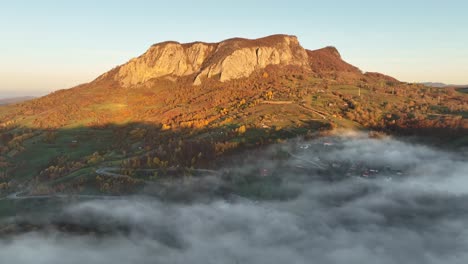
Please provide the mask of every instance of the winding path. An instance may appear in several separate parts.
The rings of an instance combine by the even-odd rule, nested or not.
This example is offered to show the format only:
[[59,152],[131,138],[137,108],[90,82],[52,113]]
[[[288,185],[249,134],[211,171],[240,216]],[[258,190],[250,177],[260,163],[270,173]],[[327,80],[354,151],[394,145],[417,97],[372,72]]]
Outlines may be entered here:
[[122,196],[116,196],[94,195],[82,195],[62,194],[40,195],[20,195],[24,193],[25,192],[17,192],[9,195],[0,199],[0,201],[5,200],[19,200],[40,199],[44,199],[57,198],[61,199],[76,198],[99,199],[122,199]]
[[[122,168],[116,167],[104,167],[96,170],[96,173],[100,175],[118,178],[121,177],[128,177],[130,176],[126,175],[115,173],[117,172],[121,170],[122,170]],[[206,174],[215,175],[219,175],[220,171],[215,170],[201,169],[191,169],[190,172]],[[164,171],[161,169],[135,169],[135,171],[148,172],[157,172]],[[165,169],[165,171],[177,171],[182,169],[172,167],[170,168]]]
[[[4,197],[0,198],[0,201],[9,200],[18,200],[41,199],[45,199],[56,198],[63,199],[74,198],[97,199],[123,199],[125,196],[117,196],[95,195],[83,195],[61,194],[39,195],[23,195],[28,191],[23,191],[19,192],[16,192]],[[101,175],[115,178],[128,177],[130,176],[116,173],[122,168],[114,167],[104,167],[96,170],[95,172],[99,175]],[[215,170],[201,169],[192,169],[191,172],[207,174],[215,175],[219,175],[221,173]],[[146,172],[163,171],[160,169],[139,169],[136,171],[148,171]],[[169,168],[165,171],[176,171],[181,169],[175,168]],[[144,181],[146,183],[153,182],[149,181]]]

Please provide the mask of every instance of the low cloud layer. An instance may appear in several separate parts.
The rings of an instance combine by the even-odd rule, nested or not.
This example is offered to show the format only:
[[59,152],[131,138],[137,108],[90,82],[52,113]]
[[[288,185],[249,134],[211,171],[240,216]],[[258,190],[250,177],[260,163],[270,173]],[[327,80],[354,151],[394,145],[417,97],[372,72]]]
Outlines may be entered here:
[[[272,196],[268,199],[245,195],[246,191],[234,192],[227,198],[212,198],[190,203],[171,202],[147,197],[113,200],[90,201],[67,207],[58,218],[84,226],[94,226],[113,231],[103,235],[66,233],[55,230],[31,232],[0,240],[0,263],[34,264],[67,263],[71,264],[86,263],[260,263],[344,263],[348,264],[377,263],[388,264],[413,263],[468,263],[468,166],[465,153],[450,153],[391,139],[370,139],[359,135],[355,136],[322,139],[275,147],[265,152],[265,157],[231,172],[233,174],[260,169],[259,176],[271,188],[265,191],[289,190],[296,194],[288,198]],[[294,155],[280,161],[271,156],[281,150]],[[281,180],[269,181],[276,170],[281,171]],[[326,171],[317,168],[317,164],[331,169]]]

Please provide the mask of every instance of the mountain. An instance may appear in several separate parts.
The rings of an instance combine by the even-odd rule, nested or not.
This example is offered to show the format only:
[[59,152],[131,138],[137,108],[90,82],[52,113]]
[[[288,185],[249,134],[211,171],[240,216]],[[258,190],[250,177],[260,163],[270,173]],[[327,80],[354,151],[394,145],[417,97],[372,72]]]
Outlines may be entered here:
[[30,96],[21,96],[23,97],[18,97],[6,98],[0,99],[0,105],[6,105],[18,103],[34,99],[36,97]]
[[[161,169],[160,173],[182,169],[184,173],[195,168],[214,168],[228,157],[247,149],[253,149],[299,136],[312,137],[327,133],[336,128],[376,130],[388,133],[430,136],[432,141],[451,146],[466,146],[468,139],[468,94],[452,89],[431,88],[424,85],[403,83],[386,74],[371,72],[365,73],[344,60],[336,48],[330,47],[314,50],[305,49],[294,35],[274,35],[258,39],[235,38],[215,43],[198,42],[183,44],[172,41],[155,44],[140,56],[101,75],[91,82],[69,89],[60,90],[41,98],[12,105],[0,107],[0,187],[0,192],[12,193],[20,186],[29,186],[31,193],[40,194],[55,192],[92,193],[127,193],[141,187],[140,169]],[[131,177],[112,177],[109,170],[122,172]],[[162,177],[157,173],[143,177]]]
[[[216,43],[199,42],[184,44],[172,41],[155,44],[144,54],[102,75],[92,82],[67,90],[62,90],[20,107],[21,114],[28,113],[34,126],[56,128],[81,123],[92,125],[132,121],[157,123],[175,127],[189,123],[208,123],[218,120],[221,114],[211,111],[216,108],[232,107],[235,101],[243,97],[247,104],[264,100],[266,93],[279,88],[274,97],[286,99],[293,93],[302,93],[298,87],[285,87],[294,83],[305,86],[337,84],[374,83],[382,81],[390,83],[399,83],[396,79],[374,73],[363,74],[359,69],[343,61],[338,51],[332,47],[316,50],[305,50],[295,36],[283,35],[275,35],[254,40],[238,38],[231,39]],[[180,107],[189,103],[190,107]]]
[[[288,35],[274,35],[254,40],[238,38],[226,40],[219,43],[207,43],[199,42],[184,44],[170,41],[153,45],[147,52],[97,79],[97,80],[110,79],[118,82],[123,87],[129,87],[147,82],[155,78],[188,77],[193,79],[193,85],[197,86],[201,85],[203,80],[212,79],[223,82],[249,77],[254,73],[271,66],[286,67],[296,67],[305,71],[323,74],[338,74],[349,79],[358,79],[362,77],[362,72],[356,67],[342,60],[341,56],[337,49],[332,46],[317,50],[306,50],[300,44],[297,37]],[[399,82],[392,77],[391,81]]]

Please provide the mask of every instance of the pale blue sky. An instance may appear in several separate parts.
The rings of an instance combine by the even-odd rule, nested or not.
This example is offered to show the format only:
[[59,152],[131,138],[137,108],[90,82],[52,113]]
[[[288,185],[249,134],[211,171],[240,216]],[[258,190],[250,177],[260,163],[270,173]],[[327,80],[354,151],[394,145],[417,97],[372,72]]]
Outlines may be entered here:
[[336,46],[347,61],[366,71],[377,71],[391,75],[403,81],[436,81],[459,84],[468,84],[468,1],[458,0],[435,1],[431,0],[356,1],[342,0],[277,1],[273,0],[200,1],[90,0],[40,0],[0,0],[0,97],[24,94],[41,94],[90,81],[102,73],[144,52],[151,44],[167,40],[186,42],[198,40],[214,42],[233,37],[255,38],[278,33],[297,35],[304,48],[315,49],[330,45]]

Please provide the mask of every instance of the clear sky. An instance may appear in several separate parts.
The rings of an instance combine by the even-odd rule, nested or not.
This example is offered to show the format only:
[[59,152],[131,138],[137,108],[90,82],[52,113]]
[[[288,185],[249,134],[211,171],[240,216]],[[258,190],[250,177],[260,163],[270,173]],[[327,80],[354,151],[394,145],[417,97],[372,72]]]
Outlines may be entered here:
[[391,1],[367,0],[316,0],[301,1],[289,0],[235,0],[230,1],[200,0],[196,1],[90,0],[0,0],[0,97],[16,95],[38,95],[90,81],[102,73],[141,54],[152,44],[167,40],[186,42],[198,40],[214,42],[233,37],[255,38],[278,33],[297,35],[304,48],[315,49],[330,45],[337,46],[344,59],[365,71],[378,71],[408,82],[432,81],[459,84],[468,84],[468,0],[395,0]]

